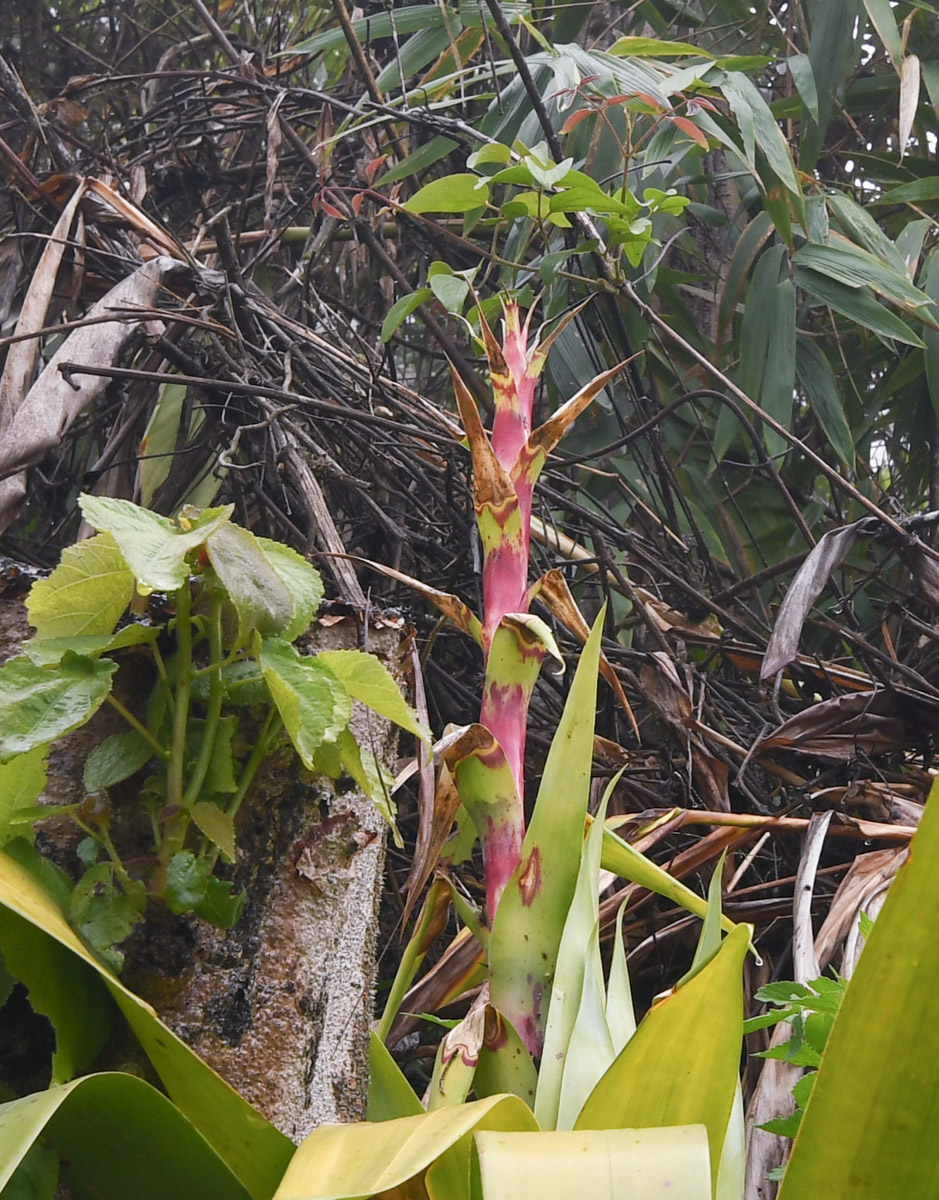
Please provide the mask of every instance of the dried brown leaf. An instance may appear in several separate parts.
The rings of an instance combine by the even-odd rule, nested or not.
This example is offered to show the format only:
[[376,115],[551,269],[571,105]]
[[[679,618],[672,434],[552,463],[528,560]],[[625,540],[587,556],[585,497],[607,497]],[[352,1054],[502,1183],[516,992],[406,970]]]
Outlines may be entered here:
[[[0,475],[37,462],[57,444],[79,415],[89,408],[110,382],[100,375],[73,373],[66,379],[60,371],[61,364],[71,363],[104,368],[113,364],[141,321],[128,315],[128,310],[140,309],[150,311],[167,276],[183,268],[177,260],[162,255],[147,263],[110,290],[88,313],[90,320],[115,314],[112,319],[78,328],[67,337],[22,400],[0,438]],[[0,483],[0,527],[6,527],[12,518],[12,510],[26,492],[25,475],[11,475]]]
[[828,532],[821,539],[801,565],[778,612],[775,626],[764,657],[760,675],[762,681],[771,678],[797,656],[802,628],[809,611],[830,577],[853,547],[869,518]]

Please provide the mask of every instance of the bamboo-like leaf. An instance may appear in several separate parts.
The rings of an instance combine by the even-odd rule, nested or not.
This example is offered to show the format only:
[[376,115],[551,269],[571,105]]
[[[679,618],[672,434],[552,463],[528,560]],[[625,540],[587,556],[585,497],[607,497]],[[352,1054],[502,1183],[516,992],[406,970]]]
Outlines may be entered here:
[[[815,415],[831,447],[846,466],[853,469],[855,460],[854,441],[845,414],[843,403],[838,393],[832,368],[824,352],[810,337],[796,337],[796,376]],[[928,343],[930,331],[926,329],[925,334]]]
[[908,54],[903,60],[900,72],[900,96],[898,134],[900,158],[904,157],[918,106],[920,89],[920,59],[914,54]]
[[818,243],[807,243],[793,255],[793,265],[819,273],[850,288],[857,289],[867,286],[896,304],[919,309],[929,303],[929,297],[911,284],[904,271],[891,269],[868,251],[842,243],[838,245],[826,245]]
[[[97,972],[141,1044],[175,1104],[228,1165],[255,1200],[269,1200],[292,1154],[293,1144],[260,1115],[157,1018],[151,1006],[133,994],[89,953],[62,915],[59,908],[28,871],[8,855],[0,852],[0,904],[32,924],[42,935],[55,940]],[[188,1194],[185,1186],[178,1195]]]
[[662,1195],[670,1200],[709,1200],[712,1196],[706,1133],[700,1124],[675,1127],[572,1132],[504,1133],[481,1132],[476,1135],[483,1200],[583,1200],[641,1200]]
[[832,1028],[783,1183],[781,1200],[811,1200],[824,1195],[837,1195],[849,1180],[852,1200],[905,1200],[909,1197],[935,1198],[939,1193],[939,1163],[935,1135],[939,1117],[939,1093],[935,1085],[934,1065],[939,1059],[939,1025],[935,1018],[935,998],[939,984],[939,947],[935,934],[939,916],[939,891],[936,887],[935,865],[939,849],[939,791],[935,784],[905,862],[899,869],[857,965]]
[[460,1145],[465,1136],[481,1129],[534,1131],[538,1128],[528,1107],[516,1096],[497,1096],[470,1103],[374,1124],[324,1125],[315,1130],[298,1148],[275,1195],[275,1200],[351,1200],[387,1191],[409,1182],[456,1146],[466,1157],[465,1186],[451,1195],[450,1200],[469,1200],[469,1144]]
[[591,1094],[576,1123],[576,1129],[607,1129],[703,1123],[707,1128],[712,1182],[716,1182],[719,1163],[733,1106],[743,1034],[742,969],[749,939],[749,928],[739,925],[724,941],[718,953],[700,973],[650,1009],[635,1034]]
[[532,819],[522,847],[521,861],[505,890],[495,917],[490,944],[493,1005],[508,1016],[532,1053],[540,1052],[551,984],[566,913],[573,895],[578,872],[591,769],[599,651],[605,609],[599,615],[585,647],[548,756]]
[[251,1192],[173,1103],[144,1080],[129,1074],[115,1072],[93,1075],[0,1105],[0,1191],[4,1188],[29,1150],[41,1136],[59,1151],[68,1163],[70,1176],[79,1193],[107,1200],[169,1200],[176,1197],[197,1196],[202,1200],[250,1200]]
[[899,74],[901,70],[902,50],[901,40],[893,8],[888,0],[864,0],[864,6],[873,27],[889,55],[894,67]]
[[872,294],[866,288],[848,285],[827,275],[798,264],[794,264],[794,278],[797,285],[818,300],[865,328],[881,337],[922,348],[923,342],[901,319],[877,302]]
[[803,104],[814,120],[818,121],[819,113],[818,95],[810,60],[807,54],[793,54],[787,60],[792,78]]

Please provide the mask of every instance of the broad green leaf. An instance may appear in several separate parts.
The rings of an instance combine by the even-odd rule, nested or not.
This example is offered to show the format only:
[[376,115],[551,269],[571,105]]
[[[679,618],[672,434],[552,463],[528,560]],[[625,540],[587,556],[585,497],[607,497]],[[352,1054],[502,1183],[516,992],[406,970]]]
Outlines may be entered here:
[[82,494],[79,499],[84,517],[94,528],[112,535],[136,580],[138,589],[143,595],[157,590],[167,592],[175,591],[187,581],[189,573],[185,558],[191,550],[203,544],[210,535],[228,521],[234,509],[232,505],[206,509],[193,518],[181,518],[178,524],[125,500]]
[[28,619],[41,639],[110,634],[132,599],[134,592],[134,576],[111,534],[103,533],[68,547],[63,551],[59,564],[46,579],[37,580],[30,590],[26,603]]
[[939,890],[936,886],[935,864],[939,850],[939,789],[934,785],[905,863],[899,869],[846,990],[829,1036],[783,1183],[781,1200],[798,1200],[838,1194],[849,1180],[851,1200],[904,1200],[908,1197],[930,1198],[939,1194],[939,1169],[935,1133],[939,1119],[939,1091],[936,1087],[934,1064],[939,1060],[939,1025],[935,1018],[935,998],[939,984],[939,948],[935,935],[939,914]]
[[619,57],[643,57],[666,58],[688,56],[693,56],[713,59],[715,57],[702,49],[688,43],[671,41],[639,36],[627,36],[617,39],[606,53]]
[[[515,1096],[497,1096],[466,1104],[372,1124],[327,1125],[319,1127],[300,1144],[275,1195],[275,1200],[346,1200],[371,1196],[400,1186],[417,1176],[470,1133],[483,1129],[532,1131],[538,1128],[527,1106]],[[464,1195],[453,1194],[449,1200],[469,1200],[469,1173],[467,1169]]]
[[430,281],[431,290],[436,298],[448,312],[457,314],[461,313],[469,292],[469,285],[466,279],[454,274],[438,274]]
[[189,386],[176,383],[169,382],[161,386],[160,393],[149,418],[138,452],[138,473],[141,502],[147,508],[152,504],[155,493],[168,477],[173,464],[173,458],[179,439],[181,417]]
[[456,173],[431,182],[418,190],[403,206],[406,211],[416,214],[431,213],[464,213],[479,207],[487,202],[489,195],[489,185],[478,176],[468,173]]
[[369,1073],[367,1121],[374,1123],[418,1115],[424,1111],[418,1097],[377,1032],[373,1029],[370,1034],[369,1051]]
[[[175,1104],[229,1166],[255,1200],[269,1200],[293,1152],[293,1146],[157,1018],[151,1006],[139,999],[89,953],[62,915],[61,910],[27,870],[5,852],[0,852],[0,903],[34,925],[44,936],[55,940],[97,972],[133,1030]],[[188,1195],[186,1188],[177,1195]]]
[[234,827],[231,817],[216,804],[206,801],[197,801],[189,811],[197,827],[218,847],[229,862],[234,862],[236,857]]
[[400,688],[384,664],[375,656],[356,649],[322,650],[316,657],[319,662],[325,664],[342,683],[352,697],[430,745],[432,740],[430,732],[420,721],[415,711],[403,699]]
[[793,54],[786,60],[790,69],[792,78],[803,104],[814,120],[818,121],[819,115],[818,96],[810,60],[807,54]]
[[872,204],[883,205],[893,205],[902,203],[915,204],[919,205],[939,199],[939,176],[929,175],[888,190],[871,201]]
[[77,882],[70,896],[68,909],[70,922],[85,942],[106,965],[117,971],[123,966],[124,955],[119,946],[131,933],[135,925],[143,919],[143,912],[146,902],[146,890],[142,883],[126,887],[117,880],[113,864],[108,860],[91,866]]
[[400,297],[389,310],[382,324],[380,338],[382,346],[387,343],[410,314],[414,312],[419,306],[433,299],[434,295],[432,289],[422,287]]
[[[458,147],[459,143],[445,136],[436,136],[411,153],[379,177],[375,182],[376,188],[420,173],[447,156]],[[471,166],[476,164],[471,162]]]
[[875,30],[888,53],[895,68],[899,73],[902,57],[902,51],[901,40],[893,8],[888,0],[864,0],[864,6]]
[[699,1124],[678,1127],[565,1132],[507,1133],[479,1132],[476,1136],[483,1200],[586,1200],[644,1200],[659,1196],[674,1200],[712,1200],[706,1130]]
[[352,702],[348,692],[331,670],[316,657],[301,657],[292,645],[275,637],[262,640],[258,659],[262,674],[289,736],[307,770],[313,770],[316,750],[323,741],[335,741],[348,722],[352,712]]
[[794,263],[794,277],[797,285],[816,299],[836,310],[844,316],[881,337],[922,348],[923,342],[903,321],[876,301],[872,293],[865,288],[857,286],[849,286],[837,280],[799,264]]
[[196,914],[204,920],[224,929],[229,929],[235,926],[240,919],[243,912],[246,896],[244,891],[236,892],[231,881],[224,881],[214,876],[210,876],[207,881],[205,895],[195,910]]
[[143,1080],[133,1075],[118,1072],[92,1075],[0,1106],[0,1189],[8,1182],[20,1161],[41,1136],[60,1151],[81,1194],[108,1200],[166,1200],[170,1197],[198,1197],[202,1200],[248,1200],[252,1193],[172,1102]]
[[590,780],[600,643],[605,610],[601,610],[584,649],[548,755],[532,818],[522,846],[520,862],[504,892],[494,919],[490,947],[492,1005],[507,1015],[530,1050],[541,1045],[551,985],[565,918],[574,892],[579,867]]
[[13,658],[0,671],[0,761],[5,762],[12,757],[53,741],[86,722],[103,702],[111,687],[111,679],[117,665],[109,660],[98,661],[67,651],[59,667],[49,669],[36,666],[24,657]]
[[25,642],[21,651],[34,663],[40,666],[53,666],[60,663],[66,651],[70,650],[77,654],[94,657],[136,645],[153,645],[161,635],[162,627],[134,622],[124,626],[113,633],[107,634],[78,635],[46,638],[38,637]]
[[55,1034],[56,1048],[52,1058],[52,1083],[64,1083],[89,1067],[106,1040],[111,1023],[112,1010],[109,997],[96,974],[89,966],[27,921],[8,909],[0,909],[0,950],[11,974],[27,988],[31,1007],[49,1020]]
[[928,305],[930,298],[908,281],[902,262],[898,262],[898,270],[892,270],[872,254],[857,247],[848,247],[844,244],[832,245],[809,243],[799,249],[793,257],[793,266],[810,269],[851,288],[869,287],[877,293],[899,305],[916,308]]
[[192,851],[186,850],[175,854],[168,865],[165,892],[165,902],[170,911],[179,914],[192,911],[205,899],[209,872],[209,863],[204,859],[196,857]]
[[250,531],[230,523],[224,523],[205,540],[206,550],[211,565],[227,593],[238,615],[238,645],[243,644],[252,631],[257,630],[264,636],[280,635],[292,621],[295,605],[291,594],[255,537]]
[[567,913],[558,951],[547,1014],[544,1047],[538,1080],[534,1112],[542,1130],[570,1129],[588,1095],[614,1058],[613,1044],[605,1016],[606,1000],[603,982],[598,930],[599,906],[598,892],[601,848],[607,802],[618,777],[608,785],[596,818],[584,840],[574,895]]
[[854,469],[854,440],[849,427],[832,369],[824,352],[810,337],[798,337],[796,344],[796,373],[798,381],[831,447],[846,466]]
[[40,744],[25,753],[16,756],[6,763],[0,763],[0,847],[13,837],[21,835],[23,830],[16,828],[17,813],[28,810],[35,805],[45,786],[48,748],[47,744]]
[[703,1123],[707,1127],[712,1182],[716,1182],[717,1171],[734,1102],[743,1036],[743,1004],[742,971],[748,943],[749,929],[739,925],[724,941],[715,958],[691,980],[654,1005],[639,1026],[635,1034],[595,1088],[578,1118],[576,1129],[640,1128]]
[[280,635],[284,641],[292,642],[307,631],[323,598],[324,588],[321,576],[303,556],[285,544],[258,536],[257,542],[290,594],[293,602],[293,614],[289,623]]
[[92,748],[84,763],[83,784],[87,792],[95,792],[128,779],[145,765],[154,755],[153,747],[140,733],[132,729],[111,736]]

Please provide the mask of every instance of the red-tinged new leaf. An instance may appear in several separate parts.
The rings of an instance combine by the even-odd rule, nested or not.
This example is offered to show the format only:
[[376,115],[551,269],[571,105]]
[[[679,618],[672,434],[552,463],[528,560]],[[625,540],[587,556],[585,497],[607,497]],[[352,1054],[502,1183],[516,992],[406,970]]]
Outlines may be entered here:
[[689,136],[693,141],[706,150],[710,147],[707,136],[696,124],[686,117],[678,116],[672,116],[667,118],[678,128]]

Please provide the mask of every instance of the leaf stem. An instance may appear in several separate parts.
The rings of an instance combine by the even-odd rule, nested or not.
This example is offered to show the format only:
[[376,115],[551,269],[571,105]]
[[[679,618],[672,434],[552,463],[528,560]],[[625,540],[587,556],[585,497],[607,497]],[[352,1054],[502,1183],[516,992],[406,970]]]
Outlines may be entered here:
[[[176,667],[176,697],[171,748],[167,778],[167,808],[181,809],[183,805],[183,779],[192,677],[192,656],[191,595],[188,581],[175,592],[176,611],[177,662]],[[187,813],[178,812],[167,821],[164,857],[167,861],[181,849],[189,822]]]
[[106,698],[111,705],[135,731],[143,737],[161,759],[166,760],[169,756],[169,751],[161,745],[143,723],[109,692]]
[[223,700],[223,688],[221,676],[222,646],[221,612],[222,605],[220,596],[216,591],[212,596],[208,627],[210,654],[210,677],[209,694],[204,727],[195,764],[183,797],[183,806],[188,808],[195,802],[199,795],[207,774],[214,749]]

